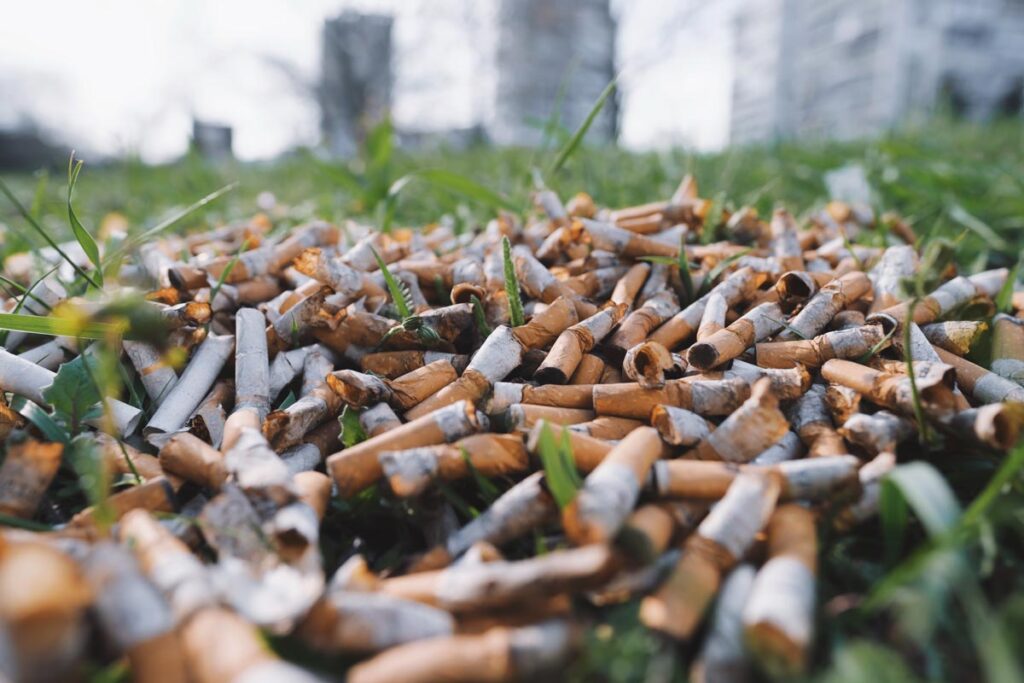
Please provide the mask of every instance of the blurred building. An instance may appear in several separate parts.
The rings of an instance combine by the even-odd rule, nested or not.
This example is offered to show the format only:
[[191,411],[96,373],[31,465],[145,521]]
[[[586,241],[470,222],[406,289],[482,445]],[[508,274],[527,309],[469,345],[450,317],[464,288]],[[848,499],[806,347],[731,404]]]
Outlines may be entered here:
[[218,163],[233,159],[233,131],[231,126],[199,120],[193,117],[191,146],[193,150],[205,159]]
[[346,11],[336,17],[325,21],[322,34],[322,60],[319,92],[321,119],[321,132],[330,151],[338,156],[351,156],[357,151],[359,143],[370,128],[384,117],[391,108],[392,86],[392,16]]
[[734,67],[730,135],[733,144],[793,137],[853,138],[878,133],[901,122],[929,115],[940,105],[948,105],[954,114],[974,120],[986,120],[1001,115],[1020,115],[1024,93],[1024,0],[741,0],[734,22]]
[[[490,138],[500,145],[535,145],[541,140],[545,123],[551,116],[554,106],[560,106],[560,124],[571,131],[584,120],[602,91],[615,76],[615,23],[610,13],[609,0],[500,0],[497,19],[498,35],[496,60],[497,78],[494,118],[489,127]],[[618,121],[617,101],[608,101],[592,125],[589,133],[594,140],[607,142],[616,139]]]

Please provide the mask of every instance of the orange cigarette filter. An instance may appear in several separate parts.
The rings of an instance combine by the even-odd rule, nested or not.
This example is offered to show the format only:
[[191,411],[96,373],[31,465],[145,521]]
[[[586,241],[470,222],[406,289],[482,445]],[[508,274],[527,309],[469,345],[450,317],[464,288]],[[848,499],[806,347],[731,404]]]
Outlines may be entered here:
[[59,443],[43,443],[27,437],[19,440],[11,439],[8,444],[5,460],[0,468],[0,513],[26,519],[33,517],[47,489],[55,476],[60,465],[63,446]]
[[593,403],[595,412],[601,416],[623,417],[649,422],[653,410],[659,405],[682,407],[705,416],[729,415],[750,396],[750,385],[741,378],[714,380],[691,380],[685,379],[669,380],[660,388],[647,389],[633,383],[595,385],[593,389]]
[[889,340],[879,325],[870,325],[855,328],[828,332],[812,339],[763,343],[756,344],[757,365],[766,368],[782,368],[793,367],[799,364],[815,369],[831,358],[856,359],[889,346]]
[[381,466],[392,490],[398,497],[408,497],[419,494],[426,489],[435,478],[447,481],[462,479],[471,476],[474,470],[484,477],[504,476],[525,471],[528,465],[528,458],[526,448],[520,435],[486,434],[470,435],[451,444],[423,447],[397,451],[384,451],[379,457]]

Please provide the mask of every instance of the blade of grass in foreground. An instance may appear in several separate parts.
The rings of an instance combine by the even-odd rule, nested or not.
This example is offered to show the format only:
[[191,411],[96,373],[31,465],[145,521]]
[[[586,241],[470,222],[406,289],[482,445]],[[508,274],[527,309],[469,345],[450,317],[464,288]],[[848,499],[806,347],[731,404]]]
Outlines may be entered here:
[[79,337],[89,339],[104,339],[123,334],[125,330],[125,326],[108,323],[94,322],[82,323],[74,320],[57,317],[6,313],[0,313],[0,330],[5,330],[54,336],[60,336]]
[[74,152],[72,152],[69,160],[68,169],[67,210],[69,221],[73,234],[86,255],[96,268],[94,274],[100,286],[103,286],[103,276],[99,248],[92,236],[79,220],[73,208],[72,201],[72,195],[84,162],[80,160],[75,164]]

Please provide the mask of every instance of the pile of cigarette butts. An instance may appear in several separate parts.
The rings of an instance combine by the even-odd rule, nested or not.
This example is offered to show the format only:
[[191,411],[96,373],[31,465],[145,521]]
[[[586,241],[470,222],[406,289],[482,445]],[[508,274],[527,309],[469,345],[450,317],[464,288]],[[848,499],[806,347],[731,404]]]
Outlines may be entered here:
[[[693,654],[690,673],[697,681],[741,681],[753,670],[780,677],[806,672],[814,636],[819,531],[843,534],[877,515],[882,480],[898,463],[923,456],[922,436],[1002,454],[1016,442],[1024,399],[1024,291],[1013,292],[1008,314],[995,311],[1007,269],[960,275],[950,266],[925,295],[906,293],[921,263],[910,224],[837,200],[799,220],[782,208],[763,218],[752,207],[731,211],[699,197],[694,179],[687,176],[669,200],[611,211],[581,192],[565,204],[552,190],[540,189],[526,218],[502,213],[476,231],[459,232],[446,223],[382,234],[351,220],[339,225],[316,222],[276,231],[266,215],[201,234],[164,237],[140,248],[107,289],[138,291],[167,324],[168,352],[147,341],[117,340],[124,367],[133,368],[146,396],[108,396],[85,424],[115,485],[106,501],[63,514],[50,490],[66,448],[5,402],[0,409],[8,446],[0,471],[0,513],[45,527],[0,530],[0,671],[10,681],[71,681],[91,662],[126,661],[136,681],[505,681],[564,674],[604,607],[636,600],[643,625]],[[323,522],[356,500],[369,507],[431,501],[438,513],[422,520],[422,538],[385,563],[357,543],[325,567]],[[0,354],[0,390],[48,409],[46,391],[60,366],[89,351],[81,340],[10,333]],[[267,636],[293,639],[319,654],[348,657],[348,671],[321,671],[285,659],[268,646]],[[70,298],[61,268],[37,285],[25,312],[38,314]],[[495,496],[473,514],[458,512],[439,490],[478,490],[484,478]],[[4,264],[8,279],[27,280],[24,255]],[[970,360],[984,341],[986,367]]]

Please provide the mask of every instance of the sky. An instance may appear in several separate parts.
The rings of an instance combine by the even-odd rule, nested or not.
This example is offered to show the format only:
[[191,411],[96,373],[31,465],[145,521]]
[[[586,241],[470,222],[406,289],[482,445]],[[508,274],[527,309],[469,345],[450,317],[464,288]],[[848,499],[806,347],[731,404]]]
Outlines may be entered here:
[[[483,44],[493,39],[487,13],[494,0],[202,0],[31,0],[6,7],[0,29],[0,129],[30,120],[79,150],[100,156],[136,154],[153,163],[177,158],[187,147],[193,116],[233,125],[235,153],[244,160],[268,159],[297,145],[314,145],[319,139],[317,107],[311,91],[318,75],[320,33],[323,20],[347,8],[395,14],[395,96],[393,111],[397,125],[429,129],[468,126],[488,117],[487,85],[494,76],[479,67]],[[675,145],[710,150],[727,143],[731,65],[729,19],[733,0],[611,0],[619,25],[617,58],[623,106],[621,144],[636,149],[658,149]]]

